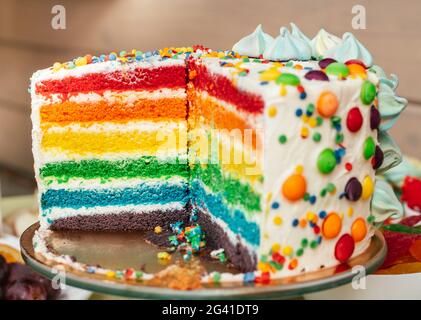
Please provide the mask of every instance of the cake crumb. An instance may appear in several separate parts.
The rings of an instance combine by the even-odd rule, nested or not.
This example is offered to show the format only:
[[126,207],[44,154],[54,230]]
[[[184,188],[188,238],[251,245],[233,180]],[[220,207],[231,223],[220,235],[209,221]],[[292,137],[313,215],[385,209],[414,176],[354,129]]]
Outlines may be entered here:
[[154,228],[154,232],[157,234],[163,233],[162,232],[162,227],[161,226],[157,226]]
[[198,259],[192,259],[189,263],[185,263],[178,261],[170,266],[154,275],[154,276],[149,282],[150,285],[162,287],[167,287],[171,289],[180,290],[190,290],[197,289],[202,287],[201,282],[201,278],[205,270]]

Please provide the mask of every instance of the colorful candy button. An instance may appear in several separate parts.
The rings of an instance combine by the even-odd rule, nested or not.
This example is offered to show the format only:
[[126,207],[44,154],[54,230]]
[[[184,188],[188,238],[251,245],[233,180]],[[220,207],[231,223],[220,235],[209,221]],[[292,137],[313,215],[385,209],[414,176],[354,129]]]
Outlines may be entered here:
[[347,115],[346,123],[348,130],[352,132],[356,132],[360,130],[361,127],[363,122],[363,118],[359,108],[357,107],[355,107],[350,110],[349,111]]
[[308,80],[329,81],[329,79],[327,75],[322,71],[318,70],[311,70],[307,72],[304,77]]
[[78,66],[82,66],[87,64],[87,60],[86,57],[80,57],[75,60],[75,65]]
[[367,75],[365,67],[359,64],[353,63],[352,64],[348,64],[349,72],[351,76],[356,76],[365,79]]
[[343,234],[345,235],[341,236],[336,244],[335,249],[335,257],[339,262],[343,263],[347,262],[354,252],[355,244],[354,240],[351,235],[347,234]]
[[367,175],[363,180],[362,187],[362,199],[366,200],[370,198],[372,196],[374,189],[374,183],[371,177]]
[[334,75],[338,77],[344,78],[348,76],[350,72],[348,66],[342,63],[336,62],[329,64],[326,68],[326,74],[330,75]]
[[375,85],[371,82],[367,80],[365,80],[362,86],[360,96],[362,102],[366,105],[370,105],[373,101],[375,99],[376,93],[376,89]]
[[373,138],[372,137],[368,137],[365,141],[363,147],[363,155],[366,160],[370,159],[375,153],[376,146]]
[[323,222],[322,227],[322,232],[323,236],[327,239],[332,239],[336,237],[340,232],[342,227],[342,221],[340,217],[337,213],[332,212],[327,215]]
[[287,178],[284,182],[282,188],[282,193],[285,198],[291,201],[296,201],[303,198],[306,192],[306,179],[300,174],[293,174]]
[[317,166],[320,172],[324,174],[327,174],[333,171],[337,164],[335,154],[333,150],[329,148],[325,148],[319,155],[317,161]]
[[381,120],[380,112],[379,111],[376,107],[372,105],[370,111],[370,128],[373,130],[378,128],[380,124]]
[[274,106],[270,106],[268,109],[268,116],[271,117],[275,117],[277,113],[277,108]]
[[289,73],[282,73],[281,76],[280,74],[276,80],[277,85],[278,84],[289,85],[296,86],[300,84],[300,80],[296,75]]
[[372,160],[372,166],[375,170],[379,168],[380,168],[383,163],[384,159],[384,154],[383,152],[379,146],[376,146],[374,156]]
[[349,66],[352,65],[358,65],[364,68],[365,69],[367,69],[366,65],[360,60],[354,59],[352,59],[345,62],[345,64]]
[[320,59],[319,64],[318,62],[320,68],[323,69],[327,68],[330,64],[337,62],[335,59],[330,58],[326,58],[321,60]]
[[316,106],[318,113],[322,116],[326,118],[333,116],[336,112],[338,108],[339,104],[339,102],[335,94],[329,91],[326,91],[322,92],[317,101]]
[[274,216],[273,223],[276,225],[281,225],[282,223],[283,222],[281,217],[280,216],[276,216],[275,218]]
[[362,194],[362,186],[358,179],[354,177],[353,177],[349,179],[345,187],[345,196],[348,200],[353,201],[358,201],[360,198]]
[[283,254],[283,255],[287,256],[291,256],[293,252],[293,250],[291,246],[288,246],[284,247],[282,252]]
[[362,218],[357,218],[353,223],[351,227],[351,231],[352,237],[356,243],[364,239],[367,233],[367,228],[365,220]]
[[277,69],[278,68],[270,68],[264,71],[260,74],[260,80],[263,81],[273,81],[277,79],[279,77],[280,73]]

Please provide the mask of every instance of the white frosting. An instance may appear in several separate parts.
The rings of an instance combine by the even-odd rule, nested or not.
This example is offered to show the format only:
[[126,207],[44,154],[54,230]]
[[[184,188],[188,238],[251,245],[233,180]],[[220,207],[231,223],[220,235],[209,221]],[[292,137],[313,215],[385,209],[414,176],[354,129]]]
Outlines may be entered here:
[[126,64],[116,60],[79,66],[73,69],[67,69],[63,68],[54,72],[52,68],[48,68],[35,72],[32,77],[32,83],[34,83],[46,80],[57,80],[66,77],[80,77],[87,74],[94,73],[103,73],[119,71],[129,71],[138,68],[156,68],[164,66],[176,66],[174,65],[184,66],[185,62],[181,59],[172,59],[162,60],[160,56],[153,56],[148,59],[141,61],[135,61]]
[[311,41],[310,44],[311,44],[312,52],[313,57],[319,58],[320,57],[324,57],[326,53],[327,52],[332,49],[339,44],[342,40],[338,37],[329,33],[322,28]]
[[[280,208],[275,210],[269,207],[269,212],[263,229],[261,253],[267,253],[273,243],[279,243],[281,247],[290,246],[298,249],[303,238],[314,239],[314,234],[311,228],[292,228],[293,220],[305,218],[308,210],[317,214],[322,210],[344,214],[341,233],[336,239],[328,240],[323,239],[322,245],[314,250],[308,248],[303,256],[299,260],[299,267],[293,272],[284,267],[282,273],[286,274],[297,273],[303,268],[307,271],[318,270],[320,266],[330,267],[338,263],[333,254],[338,237],[343,234],[350,233],[351,224],[357,216],[366,218],[370,212],[370,200],[351,202],[345,199],[339,199],[338,195],[343,191],[349,178],[356,177],[361,182],[367,174],[374,180],[375,173],[370,162],[363,159],[362,152],[364,140],[369,136],[376,140],[376,132],[369,128],[370,109],[360,105],[359,94],[362,83],[362,79],[339,82],[319,81],[313,85],[309,85],[309,81],[303,79],[302,83],[307,92],[308,101],[316,101],[321,91],[328,90],[334,92],[339,99],[341,105],[335,115],[341,116],[343,127],[348,111],[358,104],[365,120],[364,125],[357,134],[350,133],[345,127],[342,131],[347,151],[340,165],[331,173],[327,175],[321,175],[316,165],[318,155],[327,147],[335,149],[335,132],[331,127],[329,120],[325,119],[323,125],[315,130],[321,134],[322,138],[318,144],[311,140],[311,136],[304,140],[298,135],[303,124],[295,115],[293,110],[298,106],[306,107],[294,91],[284,97],[271,93],[271,89],[265,90],[266,106],[276,106],[278,113],[274,118],[266,117],[265,147],[266,151],[264,161],[265,174],[264,181],[265,194],[273,194],[273,201],[277,200],[280,204]],[[283,182],[292,174],[298,165],[302,165],[307,182],[307,192],[317,196],[317,201],[313,206],[304,201],[296,202],[290,202],[280,194]],[[337,193],[333,196],[328,195],[323,198],[319,196],[320,191],[330,182],[335,182]],[[354,256],[361,252],[362,248],[366,248],[369,241],[369,236],[358,244]],[[285,144],[279,144],[277,137],[284,133],[289,141]],[[280,227],[273,224],[274,217],[278,215],[282,217],[283,222]],[[351,163],[355,169],[351,172],[347,172],[343,165],[347,162]],[[349,207],[353,207],[354,215],[351,219],[346,214]]]
[[[323,239],[321,245],[314,249],[307,248],[303,256],[299,257],[299,266],[293,271],[284,266],[283,270],[276,273],[273,277],[299,274],[304,267],[307,272],[317,270],[322,266],[327,267],[339,264],[334,255],[334,249],[339,236],[350,232],[351,224],[358,217],[367,218],[370,213],[370,199],[354,202],[338,198],[348,180],[352,177],[357,177],[360,182],[367,175],[375,180],[375,173],[369,161],[363,159],[362,154],[364,140],[370,136],[377,142],[377,132],[370,129],[370,109],[361,104],[360,95],[363,78],[340,80],[335,76],[329,76],[329,81],[311,81],[304,78],[307,69],[278,68],[280,71],[297,75],[306,91],[307,97],[304,101],[300,99],[295,86],[286,86],[287,93],[284,97],[279,94],[279,86],[272,81],[262,87],[260,83],[261,72],[269,68],[267,64],[242,63],[241,67],[249,70],[247,77],[238,77],[233,68],[219,67],[218,59],[208,58],[202,60],[214,73],[221,74],[233,80],[240,90],[261,95],[265,105],[264,119],[258,119],[258,125],[264,128],[263,168],[264,172],[264,194],[262,198],[264,217],[261,226],[261,245],[257,254],[267,254],[274,243],[279,243],[282,248],[286,246],[298,248],[302,239],[306,238],[310,241],[316,238],[311,228],[292,227],[292,220],[304,218],[309,210],[317,214],[324,209],[327,213],[334,211],[343,216],[341,233],[332,240]],[[333,92],[338,98],[340,105],[336,114],[342,118],[342,123],[346,153],[341,162],[331,174],[321,175],[316,166],[316,160],[320,152],[326,148],[336,149],[335,138],[336,131],[332,129],[329,119],[324,119],[323,125],[313,130],[294,114],[297,106],[305,110],[309,102],[315,103],[320,93],[326,90]],[[292,203],[282,196],[280,190],[285,179],[292,174],[298,165],[302,165],[304,169],[303,174],[308,182],[307,192],[317,195],[317,201],[313,206],[302,200]],[[364,120],[362,128],[356,133],[347,131],[345,122],[348,111],[358,105]],[[374,230],[370,229],[365,239],[357,243],[353,255],[357,256],[367,248]],[[336,194],[323,197],[318,194],[330,181],[336,185]],[[310,129],[310,136],[306,139],[300,138],[300,130],[304,125]],[[298,62],[304,67],[320,69],[316,61]],[[317,143],[312,140],[311,133],[318,131],[323,138]],[[378,79],[374,73],[367,72],[368,80],[378,85]],[[277,111],[275,118],[267,116],[269,107],[275,107]],[[282,134],[286,135],[288,140],[286,144],[279,144],[278,137]],[[281,216],[283,221],[280,226],[274,225],[273,220],[275,216]],[[346,171],[343,164],[347,162],[351,162],[354,168],[351,172]],[[272,209],[270,205],[274,200],[280,203],[279,209]],[[272,201],[266,204],[264,200],[269,194],[273,194]],[[347,213],[351,206],[353,210],[352,218]]]

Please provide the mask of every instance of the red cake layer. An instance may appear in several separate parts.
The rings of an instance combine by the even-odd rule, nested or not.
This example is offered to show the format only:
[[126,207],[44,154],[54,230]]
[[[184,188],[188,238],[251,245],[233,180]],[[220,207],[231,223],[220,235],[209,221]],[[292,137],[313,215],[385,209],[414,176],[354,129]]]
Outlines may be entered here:
[[173,66],[159,67],[150,69],[146,68],[139,68],[128,71],[118,71],[103,73],[91,73],[78,77],[69,76],[62,79],[52,80],[46,80],[42,81],[36,85],[36,93],[41,94],[53,94],[51,93],[68,94],[82,92],[100,91],[107,90],[153,90],[161,88],[185,88],[186,84],[186,72],[184,64],[177,66]]
[[262,113],[264,109],[264,102],[261,97],[255,94],[239,90],[236,86],[234,86],[230,80],[224,76],[210,73],[206,67],[193,59],[189,59],[188,63],[189,67],[189,75],[196,89],[206,91],[211,95],[223,101],[225,101],[235,106],[239,109],[254,114]]

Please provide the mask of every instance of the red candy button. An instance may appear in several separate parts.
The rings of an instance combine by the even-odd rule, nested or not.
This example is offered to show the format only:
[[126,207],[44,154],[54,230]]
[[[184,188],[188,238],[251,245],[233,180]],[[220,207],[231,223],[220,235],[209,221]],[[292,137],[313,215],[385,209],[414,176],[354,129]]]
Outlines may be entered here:
[[346,121],[347,127],[351,132],[357,132],[361,127],[363,122],[363,118],[361,113],[358,107],[353,107],[348,113]]
[[354,59],[352,59],[347,61],[346,60],[345,65],[349,65],[356,64],[361,66],[365,68],[366,70],[367,68],[367,66],[360,60]]
[[335,255],[336,259],[342,263],[344,263],[352,256],[355,246],[354,240],[353,240],[352,236],[348,234],[343,234],[345,235],[341,236],[336,244],[335,249]]

